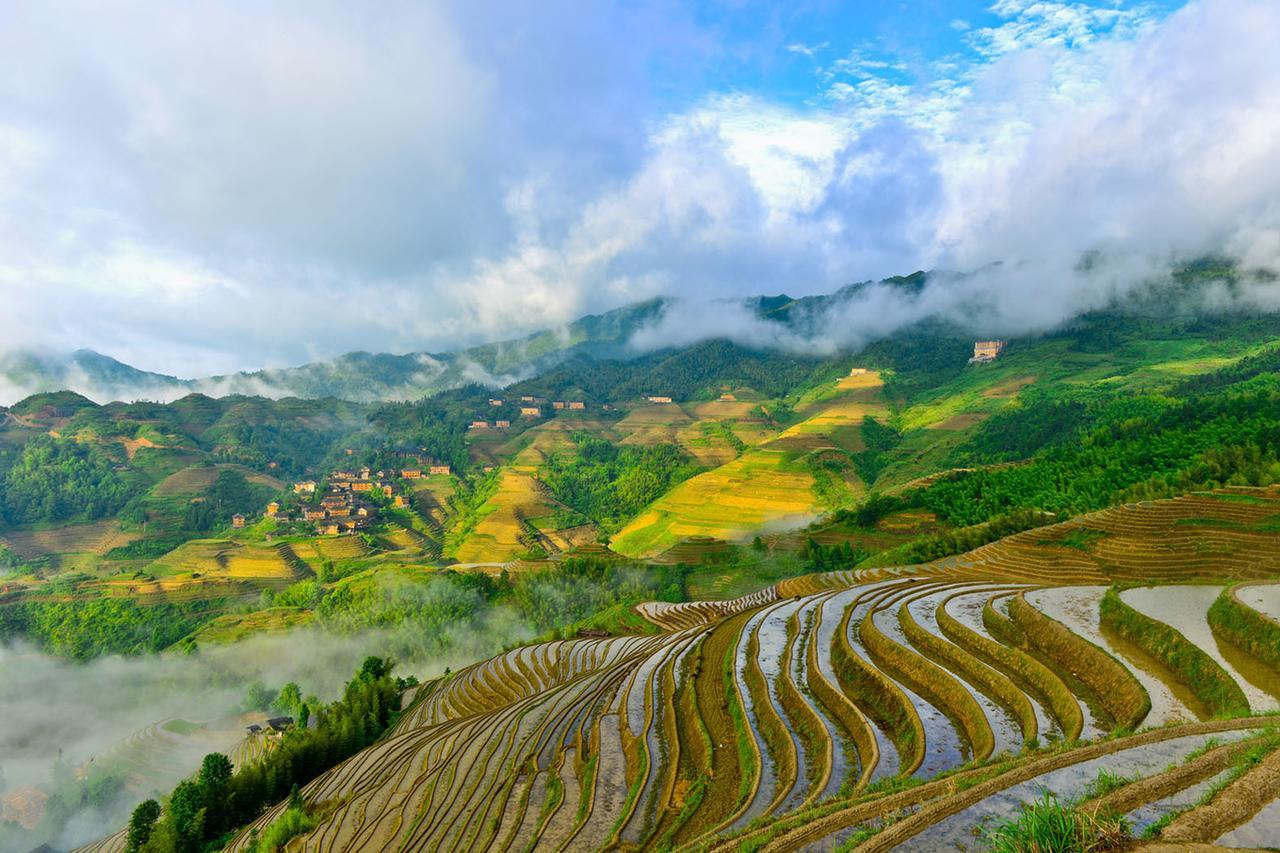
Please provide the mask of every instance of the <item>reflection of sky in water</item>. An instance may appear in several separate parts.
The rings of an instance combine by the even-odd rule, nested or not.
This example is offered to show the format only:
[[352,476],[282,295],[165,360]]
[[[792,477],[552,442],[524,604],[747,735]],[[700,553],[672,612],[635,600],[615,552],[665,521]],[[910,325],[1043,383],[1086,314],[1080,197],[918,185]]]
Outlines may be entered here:
[[1202,735],[1185,736],[1158,743],[1133,748],[1047,773],[1035,779],[1017,784],[941,821],[895,849],[899,851],[931,851],[972,849],[981,838],[982,827],[996,825],[1001,820],[1015,815],[1021,803],[1036,800],[1049,790],[1065,801],[1078,797],[1102,769],[1122,775],[1150,775],[1164,770],[1168,765],[1181,762],[1208,740],[1231,741],[1247,736],[1250,732],[1241,731]]

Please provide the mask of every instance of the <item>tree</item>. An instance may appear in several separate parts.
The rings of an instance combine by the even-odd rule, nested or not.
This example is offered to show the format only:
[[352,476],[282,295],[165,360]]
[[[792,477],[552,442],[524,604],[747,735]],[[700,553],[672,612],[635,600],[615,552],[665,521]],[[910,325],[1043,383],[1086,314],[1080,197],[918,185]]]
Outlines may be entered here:
[[168,817],[177,835],[182,849],[187,850],[196,850],[203,837],[205,816],[205,802],[203,789],[196,781],[185,780],[176,786],[168,803]]
[[357,677],[363,681],[375,681],[381,678],[391,670],[392,665],[390,660],[374,656],[365,657]]
[[293,682],[288,682],[281,689],[279,694],[276,699],[272,704],[273,708],[279,711],[286,711],[294,714],[302,703],[302,698],[299,686]]
[[150,838],[161,813],[160,804],[152,798],[139,804],[133,812],[129,823],[126,850],[130,853],[137,853]]
[[198,783],[203,795],[204,801],[206,831],[215,834],[221,831],[230,821],[225,806],[228,789],[233,770],[230,760],[223,753],[211,753],[204,757],[198,777]]

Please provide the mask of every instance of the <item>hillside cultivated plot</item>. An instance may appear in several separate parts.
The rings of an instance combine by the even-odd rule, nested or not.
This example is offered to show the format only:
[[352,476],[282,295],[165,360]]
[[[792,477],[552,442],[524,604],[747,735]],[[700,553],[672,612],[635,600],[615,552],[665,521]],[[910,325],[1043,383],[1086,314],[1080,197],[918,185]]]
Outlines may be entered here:
[[29,559],[50,555],[89,554],[101,556],[114,548],[123,546],[142,537],[140,532],[122,530],[119,523],[113,520],[105,520],[96,522],[41,529],[6,531],[3,538],[15,553]]
[[660,554],[685,537],[702,536],[723,539],[737,539],[766,525],[778,523],[798,525],[801,519],[809,520],[819,507],[812,490],[813,478],[807,471],[798,470],[784,452],[764,449],[752,449],[730,463],[681,483],[657,501],[613,537],[611,547],[620,554],[636,557]]
[[563,506],[553,499],[544,485],[528,470],[502,469],[496,492],[477,509],[471,529],[454,530],[457,539],[450,553],[459,563],[500,563],[509,561],[528,551],[533,544],[540,544],[553,550],[558,546],[529,523],[531,519],[548,517]]
[[[1050,789],[1080,815],[1107,809],[1146,821],[1166,813],[1165,841],[1212,841],[1221,836],[1252,838],[1271,825],[1264,771],[1280,763],[1266,717],[1214,718],[1178,699],[1199,689],[1192,671],[1173,667],[1154,675],[1100,624],[1099,609],[1110,576],[1099,566],[1080,574],[1099,583],[1047,587],[1040,578],[1064,550],[1064,528],[1020,534],[976,552],[923,565],[849,570],[789,579],[735,600],[644,604],[637,611],[662,630],[656,635],[562,640],[513,649],[424,686],[387,738],[310,782],[301,793],[310,803],[326,803],[317,827],[295,842],[298,850],[431,849],[637,849],[763,850],[829,849],[848,841],[856,850],[935,850],[973,842],[975,828],[1016,813],[1020,803]],[[1208,565],[1200,583],[1126,591],[1123,601],[1186,641],[1204,646],[1203,617],[1231,567]],[[1158,503],[1107,511],[1105,523],[1116,530],[1171,515]],[[227,849],[241,851],[285,808],[281,803],[239,834]],[[1213,657],[1223,676],[1245,691],[1238,650]],[[1172,559],[1197,550],[1194,537],[1166,551]],[[1099,525],[1096,514],[1072,521],[1078,531]],[[1226,787],[1214,799],[1199,803],[1214,781]],[[1176,803],[1192,809],[1175,818]]]
[[211,486],[222,471],[233,471],[244,476],[247,481],[253,484],[266,486],[274,490],[282,490],[286,487],[283,482],[275,478],[239,465],[210,465],[187,467],[168,476],[156,484],[151,493],[159,497],[167,497],[193,495]]
[[647,445],[676,443],[681,430],[693,423],[693,419],[679,404],[651,404],[638,406],[627,413],[613,428],[622,438],[621,444],[632,444]]
[[[146,566],[146,573],[175,581],[222,580],[248,583],[261,587],[282,588],[310,575],[309,568],[288,545],[244,544],[224,539],[206,539],[187,542]],[[321,542],[330,540],[316,540],[316,548],[322,548]],[[353,541],[355,537],[343,537]]]
[[314,617],[313,611],[295,607],[272,607],[247,613],[232,613],[219,616],[202,627],[193,637],[198,644],[229,644],[260,634],[280,633],[309,623]]

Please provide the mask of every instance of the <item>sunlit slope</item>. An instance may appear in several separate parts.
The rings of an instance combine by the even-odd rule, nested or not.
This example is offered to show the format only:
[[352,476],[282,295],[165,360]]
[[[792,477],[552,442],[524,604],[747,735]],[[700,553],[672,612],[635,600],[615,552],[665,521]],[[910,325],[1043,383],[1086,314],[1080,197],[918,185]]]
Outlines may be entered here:
[[[766,441],[744,450],[740,457],[678,485],[620,531],[611,541],[612,550],[631,557],[654,556],[690,537],[738,539],[769,528],[803,525],[827,507],[815,489],[814,465],[823,451],[859,448],[858,430],[866,416],[882,417],[887,411],[881,397],[882,381],[876,373],[846,377],[797,408],[803,418]],[[858,495],[864,488],[850,473],[841,488]]]
[[[766,849],[830,848],[848,840],[856,850],[928,849],[940,839],[970,840],[983,814],[1007,814],[1042,783],[1068,794],[1080,810],[1108,806],[1150,825],[1167,797],[1215,777],[1227,780],[1220,796],[1169,823],[1167,840],[1204,841],[1256,831],[1259,810],[1279,793],[1246,798],[1250,768],[1276,765],[1277,738],[1260,732],[1268,720],[1247,715],[1280,709],[1280,665],[1273,646],[1250,646],[1250,636],[1280,636],[1280,624],[1271,615],[1276,545],[1251,534],[1280,515],[1280,490],[1239,490],[1108,510],[1048,529],[1042,543],[1023,534],[969,555],[920,566],[807,576],[734,601],[645,606],[641,612],[666,631],[658,636],[568,640],[518,648],[428,685],[388,738],[305,786],[302,796],[318,808],[320,824],[297,843],[304,850],[423,849]],[[1206,560],[1173,585],[1117,590],[1111,582],[1143,578],[1136,564],[1106,559],[1060,566],[1061,543],[1071,531],[1093,530],[1119,547],[1138,528],[1165,532],[1160,555],[1174,567],[1190,563],[1219,530],[1243,531],[1231,541],[1231,560]],[[1127,788],[1089,791],[1099,767],[1134,777]],[[283,804],[238,836],[229,849],[246,850]],[[1258,579],[1237,591],[1226,584],[1240,576]]]
[[545,553],[554,553],[595,539],[592,530],[559,523],[557,513],[565,512],[565,507],[552,497],[549,490],[537,477],[537,468],[527,465],[501,469],[496,475],[498,479],[492,492],[476,511],[460,518],[446,543],[446,554],[461,563],[499,563],[513,560],[538,549]]

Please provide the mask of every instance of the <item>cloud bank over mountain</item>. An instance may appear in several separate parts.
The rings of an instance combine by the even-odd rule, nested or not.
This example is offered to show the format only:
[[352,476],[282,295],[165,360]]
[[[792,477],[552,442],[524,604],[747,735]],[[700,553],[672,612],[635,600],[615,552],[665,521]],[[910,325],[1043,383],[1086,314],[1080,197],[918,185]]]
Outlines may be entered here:
[[[216,3],[40,6],[11,9],[0,46],[18,72],[0,80],[0,331],[5,346],[92,347],[147,369],[182,377],[291,364],[350,351],[439,351],[565,323],[582,314],[665,293],[698,302],[780,291],[798,296],[920,268],[974,272],[961,288],[931,285],[920,300],[872,290],[829,322],[830,343],[857,342],[933,312],[980,319],[995,333],[1048,327],[1190,257],[1225,251],[1246,268],[1280,268],[1280,65],[1273,58],[1280,8],[1269,0],[1195,0],[1166,15],[1144,6],[1002,0],[989,8],[990,26],[954,21],[961,48],[926,57],[835,30],[818,46],[734,35],[708,10],[676,4],[467,4],[443,2],[377,5]],[[744,314],[697,311],[698,322],[650,330],[650,344],[721,334],[765,336]],[[811,87],[798,95],[733,77],[761,54],[810,65]],[[1256,305],[1280,303],[1268,287],[1257,288]]]

